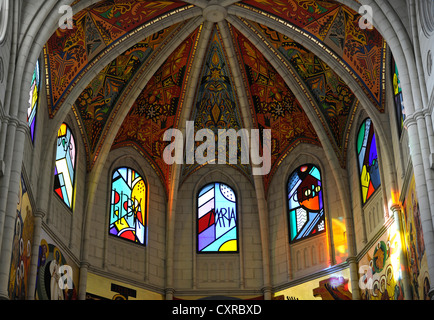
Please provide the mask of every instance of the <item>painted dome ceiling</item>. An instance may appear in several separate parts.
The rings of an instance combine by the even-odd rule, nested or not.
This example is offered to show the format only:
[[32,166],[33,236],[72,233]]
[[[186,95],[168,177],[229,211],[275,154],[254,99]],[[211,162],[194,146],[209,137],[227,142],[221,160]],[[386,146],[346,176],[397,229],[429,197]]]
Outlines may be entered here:
[[[348,135],[354,115],[361,102],[368,103],[378,112],[384,112],[384,91],[386,43],[376,29],[359,28],[360,15],[354,10],[335,1],[291,0],[269,0],[221,1],[219,5],[210,5],[205,1],[158,1],[114,0],[96,1],[80,0],[74,2],[74,29],[57,29],[44,48],[49,115],[52,119],[64,113],[64,109],[72,106],[79,125],[86,150],[88,170],[91,170],[103,149],[132,146],[148,159],[168,189],[171,168],[164,163],[162,153],[168,143],[163,141],[163,135],[169,128],[185,128],[185,121],[194,121],[195,129],[239,129],[243,128],[272,129],[272,172],[264,178],[266,188],[279,164],[294,147],[303,142],[333,149],[341,166],[345,167]],[[198,169],[198,165],[184,165],[181,172],[181,181]],[[241,164],[236,167],[250,178],[250,166]]]

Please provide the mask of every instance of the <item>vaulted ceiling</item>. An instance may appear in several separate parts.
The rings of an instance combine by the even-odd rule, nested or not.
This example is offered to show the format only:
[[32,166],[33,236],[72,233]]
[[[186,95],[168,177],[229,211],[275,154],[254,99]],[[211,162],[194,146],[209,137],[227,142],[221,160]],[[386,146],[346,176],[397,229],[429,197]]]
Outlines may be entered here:
[[[356,110],[361,105],[354,89],[356,82],[358,95],[363,94],[379,113],[384,112],[385,98],[384,92],[386,43],[376,29],[359,28],[359,14],[336,1],[290,0],[265,0],[223,1],[228,7],[215,6],[210,10],[201,7],[206,1],[178,1],[104,0],[85,7],[87,0],[80,0],[73,4],[84,8],[74,15],[74,29],[56,30],[44,48],[46,70],[49,116],[53,118],[57,116],[69,94],[79,87],[81,92],[72,107],[80,127],[86,150],[88,170],[92,169],[104,145],[110,143],[112,149],[131,145],[147,158],[167,188],[170,180],[170,168],[163,160],[162,153],[167,144],[162,138],[167,129],[182,127],[181,121],[195,120],[195,129],[208,128],[214,130],[228,128],[239,129],[251,126],[258,129],[272,129],[272,172],[264,178],[266,188],[283,158],[298,144],[331,145],[342,167],[345,167],[348,136]],[[184,179],[197,169],[199,165],[184,165],[181,174]],[[250,166],[240,164],[235,166],[250,178]],[[98,70],[92,80],[83,83],[86,73],[93,72],[98,65]],[[316,123],[321,124],[320,134]]]

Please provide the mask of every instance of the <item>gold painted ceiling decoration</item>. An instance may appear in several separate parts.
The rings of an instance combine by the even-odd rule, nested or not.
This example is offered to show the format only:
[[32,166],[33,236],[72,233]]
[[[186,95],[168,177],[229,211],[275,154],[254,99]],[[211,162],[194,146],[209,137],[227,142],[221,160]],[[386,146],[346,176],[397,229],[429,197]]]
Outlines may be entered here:
[[[196,96],[190,118],[196,121],[196,130],[206,127],[239,129],[243,127],[237,92],[227,55],[216,24],[210,35],[200,68],[199,83],[190,83],[190,73],[195,58],[202,27],[185,37],[181,45],[171,47],[171,42],[181,34],[188,21],[166,25],[173,15],[193,9],[195,5],[182,1],[106,0],[98,2],[75,14],[73,30],[57,30],[44,47],[49,115],[54,119],[66,98],[82,79],[85,73],[90,70],[112,50],[137,33],[164,22],[166,27],[157,29],[145,38],[117,51],[122,52],[99,72],[95,78],[85,85],[73,107],[86,147],[88,170],[92,169],[113,123],[123,123],[111,148],[132,146],[150,161],[168,191],[171,179],[170,168],[162,159],[162,152],[167,144],[162,138],[165,130],[178,127],[187,87],[193,86]],[[301,143],[323,145],[305,111],[306,107],[299,102],[284,79],[289,76],[296,77],[309,101],[313,101],[316,114],[341,163],[345,167],[348,135],[359,101],[343,78],[317,54],[313,54],[306,45],[302,45],[287,34],[303,35],[309,43],[320,44],[320,51],[336,60],[356,82],[379,112],[384,112],[384,93],[386,44],[378,31],[358,28],[359,14],[335,1],[293,0],[244,0],[231,5],[241,16],[230,15],[236,24],[226,23],[240,68],[254,127],[261,130],[272,129],[272,172],[263,179],[267,188],[280,163],[295,146]],[[159,51],[169,47],[173,52],[149,81],[133,105],[126,105],[128,93],[136,86],[141,74],[158,61]],[[271,55],[277,56],[289,67],[285,75],[278,73],[261,51],[253,45],[257,41],[263,43]],[[196,170],[198,166],[184,166],[182,172],[184,179]],[[250,166],[237,166],[248,178],[250,174]],[[244,27],[252,32],[246,36]],[[119,114],[127,115],[122,120]],[[82,4],[84,0],[74,2]]]
[[48,82],[47,88],[49,96],[48,100],[50,117],[54,117],[60,106],[73,87],[90,67],[108,51],[133,34],[138,32],[150,22],[159,21],[158,17],[179,8],[188,6],[185,2],[173,1],[114,0],[105,0],[97,3],[75,14],[73,18],[73,29],[58,29],[48,41],[44,49]]
[[347,71],[357,80],[364,91],[380,112],[384,112],[385,102],[384,86],[385,82],[385,69],[386,43],[377,29],[359,28],[360,14],[345,6],[335,1],[297,0],[246,0],[234,5],[262,15],[274,21],[284,21],[284,26],[289,27],[299,33],[303,32],[314,41],[318,41],[326,51],[331,51],[331,54],[346,64]]
[[283,79],[265,58],[263,54],[256,48],[252,44],[247,38],[234,28],[232,28],[233,39],[239,62],[245,76],[245,84],[246,88],[249,93],[251,110],[253,117],[253,121],[255,128],[272,130],[271,159],[272,166],[270,174],[264,177],[265,186],[267,190],[272,177],[277,169],[278,165],[288,153],[296,146],[301,143],[307,143],[317,145],[321,145],[317,135],[308,117],[300,104]]
[[109,128],[107,126],[115,116],[119,107],[118,101],[125,97],[126,93],[131,87],[132,79],[155,59],[155,54],[159,52],[160,47],[168,43],[166,39],[177,35],[176,34],[184,24],[174,25],[152,35],[141,41],[120,55],[102,70],[83,91],[78,98],[73,106],[73,108],[79,120],[79,124],[83,131],[85,144],[88,156],[88,166],[92,166],[92,161],[99,150],[98,149],[100,140],[104,138],[105,134]]
[[298,76],[303,83],[305,88],[311,95],[316,104],[314,107],[325,129],[329,131],[330,140],[334,143],[334,147],[343,168],[345,166],[348,135],[354,114],[357,109],[359,102],[354,94],[342,78],[329,66],[317,56],[292,39],[264,25],[251,21],[247,22],[255,32],[277,52],[293,67],[294,71],[290,69],[290,73],[294,73],[294,77]]
[[[239,130],[244,128],[238,99],[226,52],[216,23],[213,27],[201,72],[196,95],[190,120],[194,121],[194,131],[195,135],[200,129],[210,129],[218,139],[224,139],[219,136],[218,129],[227,130],[233,129],[238,132]],[[232,165],[245,174],[250,180],[251,170],[249,165],[242,164],[241,157],[241,142],[238,140],[237,151],[237,164]],[[185,163],[182,167],[182,180],[186,179],[189,175],[201,167],[197,162],[194,164]],[[218,159],[218,154],[225,151],[216,148],[216,153],[215,158]],[[201,142],[196,142],[195,148],[200,146]],[[229,147],[224,154],[229,156]]]

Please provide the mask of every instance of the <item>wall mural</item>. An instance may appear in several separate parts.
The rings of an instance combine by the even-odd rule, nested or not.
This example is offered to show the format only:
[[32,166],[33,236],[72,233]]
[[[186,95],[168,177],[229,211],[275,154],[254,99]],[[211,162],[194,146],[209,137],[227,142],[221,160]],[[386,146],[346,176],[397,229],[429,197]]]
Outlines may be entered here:
[[335,1],[298,0],[296,5],[290,0],[273,1],[269,0],[246,0],[235,5],[254,11],[258,9],[268,13],[267,16],[280,18],[305,32],[314,40],[323,42],[337,57],[341,58],[353,76],[380,112],[384,112],[385,102],[385,73],[386,43],[377,29],[359,28],[360,15],[351,9]]
[[425,252],[425,247],[422,228],[418,201],[416,191],[414,175],[410,182],[410,184],[403,204],[402,221],[401,220],[404,234],[405,247],[407,254],[408,272],[409,274],[413,297],[414,300],[429,300],[428,292],[430,287],[430,279],[428,273],[427,258]]
[[101,1],[77,13],[73,18],[74,29],[57,29],[47,43],[44,49],[46,67],[49,113],[53,117],[74,85],[83,75],[99,55],[103,54],[105,50],[127,36],[142,25],[172,10],[185,6],[185,3],[177,1],[145,1],[121,0],[116,2],[110,1]]
[[262,38],[276,50],[289,62],[312,95],[319,108],[319,111],[324,119],[322,121],[325,127],[330,131],[333,138],[332,143],[336,144],[341,162],[345,164],[348,135],[349,129],[353,119],[352,115],[356,109],[358,102],[354,94],[349,87],[339,75],[323,61],[317,56],[298,43],[286,36],[264,25],[250,21],[248,22],[255,28]]
[[92,166],[91,159],[94,159],[93,155],[97,152],[98,144],[103,137],[104,129],[106,124],[110,118],[113,118],[117,111],[116,105],[122,95],[127,89],[130,82],[142,67],[148,64],[151,59],[150,56],[163,46],[164,40],[180,25],[173,25],[154,34],[139,42],[119,56],[105,67],[99,73],[89,84],[80,95],[73,106],[77,116],[78,123],[82,124],[85,134],[84,140],[87,151],[88,159],[88,166]]
[[359,285],[362,300],[405,300],[402,280],[400,253],[401,248],[400,243],[401,242],[399,233],[391,226],[359,262]]
[[28,288],[28,284],[31,256],[34,228],[34,218],[28,192],[24,179],[21,177],[20,190],[17,205],[17,215],[15,223],[15,229],[13,241],[9,283],[9,296],[11,300],[22,300],[26,299]]
[[244,79],[248,96],[250,93],[251,109],[253,120],[253,125],[260,130],[267,129],[272,129],[271,160],[272,168],[270,174],[264,177],[266,191],[279,163],[280,163],[290,150],[300,143],[304,142],[316,145],[321,145],[313,127],[302,107],[283,79],[256,47],[249,42],[247,38],[234,28],[231,28],[235,46],[241,69],[246,78]]
[[55,245],[47,235],[43,235],[40,244],[39,250],[38,265],[36,285],[36,291],[35,300],[78,300],[78,289],[79,269],[73,261],[60,249]]

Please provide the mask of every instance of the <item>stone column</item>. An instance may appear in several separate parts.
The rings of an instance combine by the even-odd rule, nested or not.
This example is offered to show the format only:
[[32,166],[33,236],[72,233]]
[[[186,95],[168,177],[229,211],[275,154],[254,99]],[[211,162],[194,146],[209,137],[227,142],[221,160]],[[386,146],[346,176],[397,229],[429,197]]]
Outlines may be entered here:
[[[425,170],[423,160],[424,155],[420,143],[418,125],[419,125],[414,116],[408,116],[405,121],[405,126],[407,127],[409,140],[410,151],[415,179],[416,190],[421,217],[421,222],[424,236],[425,250],[427,258],[428,270],[430,277],[434,277],[434,237],[433,224],[431,214],[431,210],[425,174]],[[432,298],[434,291],[434,285],[431,281],[430,296]]]
[[400,253],[399,257],[401,262],[400,265],[404,267],[401,269],[401,273],[404,292],[404,300],[411,300],[412,296],[411,286],[408,271],[408,261],[406,255],[404,251],[405,243],[401,221],[401,214],[402,216],[401,206],[397,204],[393,204],[390,209],[392,210],[394,217],[394,226],[396,231],[399,235],[400,245]]
[[38,266],[39,252],[40,243],[42,227],[42,223],[45,213],[39,211],[34,214],[34,232],[32,244],[31,258],[31,262],[30,267],[28,278],[29,282],[28,281],[27,295],[26,300],[35,300],[35,293],[37,273]]
[[352,288],[352,296],[353,300],[361,300],[360,290],[359,283],[359,278],[358,265],[357,258],[355,257],[351,257],[347,258],[347,260],[348,265],[349,263],[350,275],[350,280]]
[[174,295],[175,291],[173,288],[166,288],[165,291],[165,299],[169,301],[173,300]]
[[20,121],[15,120],[9,122],[8,131],[8,141],[12,141],[6,145],[5,155],[6,161],[6,165],[10,167],[9,173],[4,176],[1,181],[1,190],[0,197],[6,200],[0,209],[0,214],[2,221],[1,245],[0,260],[0,299],[9,299],[9,295],[8,291],[12,249],[14,235],[16,216],[16,208],[21,180],[22,166],[24,147],[26,135],[27,124],[20,124]]
[[268,214],[267,203],[264,194],[263,190],[264,186],[262,182],[262,176],[255,176],[254,179],[258,206],[260,227],[260,233],[262,252],[263,279],[264,284],[263,288],[264,296],[264,300],[272,300],[271,288],[270,257],[269,232]]
[[[249,119],[249,108],[246,93],[243,89],[242,77],[239,69],[235,51],[233,49],[229,30],[224,22],[228,14],[226,8],[216,5],[211,5],[204,11],[204,15],[207,20],[218,23],[222,37],[223,43],[225,46],[229,62],[233,75],[239,98],[241,112],[247,131],[252,129]],[[258,207],[262,257],[263,277],[263,287],[262,289],[265,300],[272,300],[270,258],[269,229],[269,223],[268,208],[263,180],[261,175],[254,175],[254,184]],[[251,134],[249,137],[250,147],[253,154],[259,154],[257,142],[253,140]],[[264,146],[264,162],[266,153]],[[255,169],[259,172],[263,171],[259,168]],[[255,171],[253,164],[252,166],[253,172]]]
[[81,300],[86,300],[87,280],[88,271],[90,264],[87,262],[82,262],[80,266],[80,274],[79,278],[78,299]]

